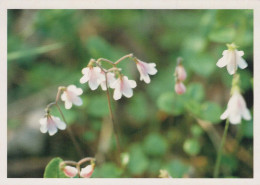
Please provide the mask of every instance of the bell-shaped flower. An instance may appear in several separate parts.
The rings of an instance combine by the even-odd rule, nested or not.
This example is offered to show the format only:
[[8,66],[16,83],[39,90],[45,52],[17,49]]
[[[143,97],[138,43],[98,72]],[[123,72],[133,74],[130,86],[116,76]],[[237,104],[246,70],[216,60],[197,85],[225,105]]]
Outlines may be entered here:
[[72,104],[79,106],[82,105],[82,99],[78,96],[81,95],[83,92],[81,88],[78,88],[74,85],[69,85],[64,91],[61,96],[61,100],[65,102],[65,107],[66,109],[70,109],[72,106]]
[[67,177],[71,177],[72,178],[76,176],[78,172],[78,170],[74,167],[70,166],[66,166],[62,169],[64,173]]
[[219,59],[216,65],[221,68],[225,66],[227,66],[228,73],[231,75],[235,74],[236,71],[238,67],[242,69],[246,68],[248,66],[247,62],[241,57],[245,54],[244,53],[243,51],[238,51],[236,48],[238,47],[234,44],[228,44],[228,50],[224,50],[222,54],[223,56],[223,57]]
[[175,89],[176,93],[180,95],[186,92],[186,88],[184,84],[180,81],[177,81],[175,85]]
[[[109,88],[111,85],[112,84],[116,81],[115,74],[110,72],[107,73],[107,84]],[[102,90],[105,90],[103,91],[107,90],[106,81],[106,80],[105,80],[101,82],[101,86]]]
[[184,81],[186,79],[187,75],[185,70],[183,66],[184,65],[179,64],[179,66],[178,64],[175,70],[175,73],[177,80],[182,81]]
[[110,87],[114,89],[115,89],[114,92],[113,97],[115,100],[119,100],[122,96],[123,95],[128,98],[132,97],[133,96],[133,92],[132,88],[135,88],[137,85],[135,81],[133,80],[129,80],[127,76],[125,76],[121,75]]
[[49,115],[47,115],[39,121],[41,126],[40,129],[40,130],[42,133],[46,133],[48,132],[51,137],[53,135],[59,130],[57,129],[64,130],[66,129],[66,124],[62,121],[61,121],[59,117],[57,117],[47,114]]
[[81,169],[80,174],[80,176],[84,178],[88,178],[91,177],[92,174],[94,170],[93,165],[87,165],[86,167]]
[[246,105],[246,103],[243,97],[239,92],[240,91],[236,90],[231,97],[228,103],[227,108],[221,116],[220,118],[223,120],[225,119],[229,119],[230,123],[235,124],[236,124],[240,123],[242,118],[246,119],[244,120],[249,120],[251,119],[251,115],[249,110]]
[[148,84],[149,82],[150,84],[150,76],[148,75],[155,75],[157,73],[156,64],[154,63],[147,63],[137,59],[136,62],[137,68],[140,74],[140,78],[141,82],[142,80]]
[[105,77],[103,73],[101,73],[101,69],[98,67],[88,66],[90,67],[83,68],[82,71],[83,76],[80,80],[80,84],[81,82],[82,84],[88,82],[89,84],[90,89],[92,90],[96,90],[101,83],[102,82],[105,80]]

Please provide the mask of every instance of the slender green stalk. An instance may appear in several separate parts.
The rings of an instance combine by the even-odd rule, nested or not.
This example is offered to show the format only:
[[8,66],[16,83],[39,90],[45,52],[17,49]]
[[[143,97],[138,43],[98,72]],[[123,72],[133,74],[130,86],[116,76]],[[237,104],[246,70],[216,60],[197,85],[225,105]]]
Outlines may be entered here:
[[219,150],[218,151],[216,163],[214,168],[214,172],[213,177],[216,178],[218,177],[219,173],[219,169],[222,156],[222,152],[225,142],[228,130],[229,125],[229,121],[227,118],[226,122],[223,136],[222,137],[222,138]]

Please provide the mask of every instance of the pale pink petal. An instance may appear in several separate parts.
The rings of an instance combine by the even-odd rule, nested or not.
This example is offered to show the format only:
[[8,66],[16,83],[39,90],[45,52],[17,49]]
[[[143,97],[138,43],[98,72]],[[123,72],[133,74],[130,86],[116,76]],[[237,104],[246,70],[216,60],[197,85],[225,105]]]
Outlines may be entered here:
[[235,124],[237,124],[241,122],[241,115],[239,114],[233,113],[232,112],[229,116],[230,123]]
[[226,55],[228,52],[228,50],[224,50],[222,53],[222,55]]
[[246,108],[245,108],[242,113],[243,118],[246,120],[251,120],[251,116],[250,111]]
[[85,76],[81,77],[80,82],[82,84],[86,83],[89,79],[89,76],[87,75],[83,75]]
[[64,166],[63,172],[64,172],[66,176],[71,177],[71,178],[76,176],[78,172],[78,171],[75,167],[67,166],[65,168]]
[[55,125],[49,125],[48,127],[48,131],[50,136],[54,135],[57,131],[57,129]]
[[238,56],[238,53],[237,55],[237,62],[238,66],[242,69],[244,69],[249,65],[247,63],[242,57]]
[[128,83],[131,88],[135,88],[137,85],[135,81],[133,80],[128,80]]
[[79,97],[75,97],[73,100],[73,104],[77,105],[78,106],[82,105],[83,103],[82,99]]
[[115,88],[113,96],[114,100],[118,100],[122,97],[122,93],[119,88]]
[[238,56],[242,57],[244,54],[244,52],[242,51],[237,51],[236,49],[236,51],[238,55]]
[[155,69],[156,65],[155,63],[149,63],[148,66],[148,73],[151,75],[155,75],[157,73],[157,69],[156,68]]
[[65,107],[66,109],[70,109],[72,106],[72,102],[67,100],[66,102],[65,100]]
[[144,80],[144,83],[145,81],[148,85],[149,84],[151,80],[150,79],[149,75],[142,75],[141,77],[140,75],[140,80]]
[[52,116],[52,118],[56,125],[60,130],[62,130],[66,129],[66,124],[62,121],[61,121],[59,117],[56,117]]
[[220,117],[221,120],[227,119],[229,114],[229,112],[227,108],[222,115]]
[[217,64],[216,65],[221,68],[227,65],[228,63],[227,56],[226,55],[224,56],[218,60]]
[[63,92],[61,96],[61,100],[63,101],[67,101],[67,96],[65,92]]
[[88,67],[82,69],[82,74],[87,75],[89,74],[90,68]]
[[81,169],[80,176],[84,178],[88,178],[91,177],[92,174],[94,170],[92,166],[93,165],[90,165],[86,166],[87,167]]
[[46,133],[48,131],[47,124],[42,124],[40,128],[40,130],[42,133]]
[[43,119],[42,117],[39,121],[41,125],[46,125],[47,123],[47,118],[45,116]]
[[98,79],[90,79],[89,82],[89,86],[91,90],[96,90],[98,88],[99,84],[97,80]]

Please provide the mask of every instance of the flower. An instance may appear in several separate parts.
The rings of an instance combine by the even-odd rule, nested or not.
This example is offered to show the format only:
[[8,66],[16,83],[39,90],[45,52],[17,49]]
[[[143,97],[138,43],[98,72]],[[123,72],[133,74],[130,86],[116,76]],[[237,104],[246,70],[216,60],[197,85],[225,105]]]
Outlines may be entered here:
[[129,80],[127,76],[120,76],[114,83],[109,86],[114,89],[115,89],[114,92],[113,97],[115,100],[119,100],[122,96],[123,95],[128,98],[130,98],[133,94],[133,90],[131,89],[136,87],[136,82],[133,80]]
[[236,71],[238,67],[242,69],[246,68],[248,66],[247,63],[242,57],[245,54],[243,53],[245,52],[236,50],[237,46],[234,44],[227,44],[228,48],[228,50],[224,50],[222,54],[223,56],[224,57],[220,58],[216,64],[217,66],[221,68],[225,66],[227,66],[228,73],[231,75],[235,74]]
[[175,85],[175,89],[176,93],[180,95],[186,92],[186,88],[184,84],[183,83],[179,81],[179,83],[178,81]]
[[65,102],[65,107],[66,109],[70,109],[72,106],[72,104],[79,106],[82,105],[82,99],[79,97],[77,97],[83,93],[83,92],[81,88],[78,88],[74,85],[69,85],[64,91],[62,95],[61,96],[61,100]]
[[91,177],[92,173],[93,173],[94,169],[93,165],[87,165],[86,167],[81,169],[80,174],[80,176],[84,178],[88,178]]
[[[110,72],[108,72],[107,75],[107,84],[109,88],[111,85],[112,84],[116,81],[115,74]],[[106,84],[106,80],[102,81],[100,85],[101,85],[102,90],[105,90],[103,91],[107,90]]]
[[246,103],[243,97],[239,92],[238,90],[237,90],[233,92],[233,94],[230,99],[228,103],[227,108],[221,116],[220,118],[223,120],[228,118],[231,124],[237,124],[241,122],[241,120],[242,116],[245,120],[250,120],[251,118],[250,112],[246,105]]
[[141,82],[142,80],[148,84],[149,82],[150,84],[150,79],[149,75],[155,75],[157,73],[157,69],[155,68],[156,64],[154,63],[147,63],[140,60],[136,59],[136,62],[137,68],[140,74],[140,78]]
[[67,176],[72,178],[76,176],[78,172],[78,170],[74,167],[69,166],[65,166],[63,169],[63,171],[65,174]]
[[82,71],[83,76],[80,80],[80,83],[84,83],[89,82],[89,86],[91,90],[96,90],[101,83],[102,82],[105,80],[105,77],[103,73],[101,73],[101,69],[99,67],[95,67],[89,66],[90,67],[83,68]]
[[45,117],[39,120],[40,124],[41,125],[40,130],[42,133],[46,133],[48,132],[50,136],[54,135],[58,130],[58,129],[63,130],[66,128],[66,124],[64,122],[60,120],[60,118],[47,114]]
[[186,72],[184,68],[180,63],[176,68],[175,71],[176,76],[178,80],[183,81],[185,80],[187,76]]

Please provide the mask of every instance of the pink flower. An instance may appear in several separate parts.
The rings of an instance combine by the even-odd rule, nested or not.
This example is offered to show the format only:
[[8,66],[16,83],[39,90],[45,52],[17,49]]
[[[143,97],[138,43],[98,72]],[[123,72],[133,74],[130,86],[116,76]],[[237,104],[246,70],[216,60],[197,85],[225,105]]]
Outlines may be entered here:
[[57,117],[49,115],[47,115],[43,118],[39,120],[40,124],[41,125],[40,130],[42,133],[46,133],[48,132],[50,136],[54,135],[58,130],[58,129],[63,130],[65,130],[66,126],[66,124]]
[[227,108],[221,116],[220,118],[223,120],[228,118],[231,124],[236,124],[240,123],[242,118],[246,119],[244,120],[249,120],[251,119],[251,115],[249,110],[246,105],[246,103],[243,97],[239,92],[240,91],[235,91],[231,97],[228,103]]
[[87,165],[86,167],[81,169],[80,176],[84,178],[88,178],[91,177],[92,173],[93,173],[94,169],[92,165]]
[[[113,84],[116,80],[114,73],[108,72],[107,75],[107,81],[108,85],[107,83],[108,87],[112,86],[110,85]],[[106,80],[105,80],[101,82],[101,86],[102,90],[105,90],[103,91],[107,90],[106,85]]]
[[136,86],[136,82],[133,80],[129,80],[128,77],[124,76],[120,76],[110,87],[114,89],[115,89],[114,92],[113,97],[115,100],[119,100],[122,96],[123,95],[128,98],[131,98],[129,97],[133,96],[133,92],[132,88],[135,88]]
[[72,104],[79,106],[82,105],[82,99],[79,97],[77,97],[83,93],[83,92],[81,88],[78,88],[74,85],[69,85],[66,89],[61,96],[61,100],[65,102],[65,107],[66,109],[70,109],[72,106]]
[[176,68],[175,71],[176,75],[178,80],[183,81],[185,80],[187,76],[186,72],[184,68],[180,63]]
[[141,82],[142,80],[148,84],[149,82],[150,84],[150,79],[149,75],[155,75],[157,73],[157,69],[155,68],[156,64],[154,63],[147,63],[137,59],[136,66],[137,64],[137,68],[140,74],[140,78]]
[[105,78],[104,74],[101,73],[101,69],[98,67],[94,67],[90,66],[92,67],[87,67],[82,69],[82,72],[83,76],[80,80],[80,83],[84,83],[89,82],[89,86],[91,90],[96,90],[101,83],[102,82],[106,79]]
[[186,92],[186,88],[184,84],[181,82],[176,82],[175,87],[175,89],[176,93],[180,95]]
[[242,57],[245,54],[243,53],[245,52],[236,50],[237,46],[233,44],[228,44],[228,50],[224,50],[222,54],[223,56],[223,57],[219,59],[216,65],[221,68],[225,66],[227,66],[228,73],[231,75],[235,74],[236,71],[238,67],[242,69],[246,68],[248,66],[246,62]]
[[78,170],[74,167],[69,166],[65,166],[63,169],[64,174],[68,177],[71,177],[72,178],[76,176],[78,172]]

